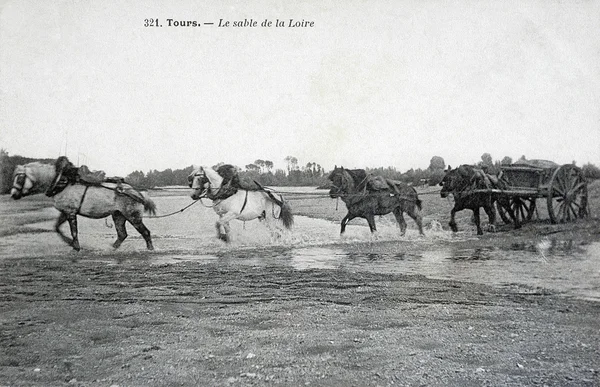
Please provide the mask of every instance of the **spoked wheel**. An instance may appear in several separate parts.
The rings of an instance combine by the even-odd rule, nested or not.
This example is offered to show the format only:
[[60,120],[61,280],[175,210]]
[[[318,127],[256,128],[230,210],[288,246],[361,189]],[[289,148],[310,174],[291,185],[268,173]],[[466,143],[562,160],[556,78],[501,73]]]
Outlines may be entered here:
[[580,218],[586,218],[589,214],[587,184],[581,169],[571,164],[566,164],[556,169],[553,174],[549,184],[547,202],[548,212],[552,223],[559,223],[573,221]]
[[[515,217],[517,217],[520,223],[531,221],[536,211],[536,198],[511,197],[509,203],[512,211]],[[512,219],[504,207],[498,202],[496,202],[497,209],[500,216],[504,223],[508,224],[512,223]]]

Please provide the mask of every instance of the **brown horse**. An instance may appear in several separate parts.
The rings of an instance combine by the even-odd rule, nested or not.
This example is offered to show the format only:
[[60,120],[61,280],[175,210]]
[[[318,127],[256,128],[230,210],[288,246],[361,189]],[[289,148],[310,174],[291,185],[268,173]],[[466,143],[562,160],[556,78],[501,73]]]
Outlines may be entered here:
[[[24,196],[45,192],[54,198],[54,207],[61,212],[55,226],[55,230],[66,243],[72,246],[74,250],[79,251],[80,247],[78,238],[77,215],[95,219],[100,219],[112,215],[118,237],[112,246],[117,249],[127,237],[126,220],[144,237],[148,250],[153,250],[150,232],[142,221],[142,214],[145,210],[151,214],[155,214],[156,206],[152,200],[126,184],[104,183],[100,185],[86,185],[78,183],[73,184],[64,182],[57,176],[55,166],[47,164],[35,163],[17,166],[14,172],[13,185],[11,192],[11,197],[16,200]],[[67,221],[69,222],[72,239],[60,232],[60,226]],[[65,187],[59,192],[55,192],[57,185]]]
[[375,215],[384,215],[393,213],[401,229],[401,235],[405,235],[407,225],[403,216],[404,211],[416,222],[420,234],[424,235],[422,226],[421,203],[415,189],[402,182],[389,180],[377,187],[372,184],[375,180],[362,169],[347,169],[336,166],[328,178],[332,183],[332,187],[329,193],[331,198],[341,198],[346,205],[348,212],[341,222],[341,235],[345,232],[346,225],[351,220],[357,217],[366,219],[372,232],[376,232]]
[[496,229],[495,225],[496,213],[493,203],[497,201],[507,212],[515,224],[515,228],[519,228],[520,224],[512,211],[508,197],[492,192],[492,189],[507,189],[506,183],[502,180],[486,174],[481,169],[468,165],[462,165],[453,170],[449,165],[443,180],[438,184],[443,187],[440,192],[441,197],[445,198],[451,193],[454,198],[455,204],[451,211],[451,218],[449,225],[453,232],[457,232],[458,228],[455,219],[455,213],[464,209],[469,209],[473,211],[473,217],[477,230],[478,236],[483,234],[480,218],[480,208],[483,208],[488,216],[489,222],[489,226],[488,231],[494,232]]

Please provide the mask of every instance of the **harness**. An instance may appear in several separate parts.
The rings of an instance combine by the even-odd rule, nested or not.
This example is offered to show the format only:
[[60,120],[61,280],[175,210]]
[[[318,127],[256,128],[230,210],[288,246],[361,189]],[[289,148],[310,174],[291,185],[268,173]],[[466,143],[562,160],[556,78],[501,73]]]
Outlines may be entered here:
[[16,189],[20,191],[24,188],[25,181],[26,177],[30,179],[32,183],[35,183],[36,179],[28,172],[28,167],[25,165],[22,172],[15,173],[14,175],[12,188]]
[[[225,184],[220,186],[216,193],[211,193],[211,189],[213,189],[212,184],[208,180],[209,188],[206,197],[212,200],[215,205],[225,200],[233,195],[238,192],[238,188],[231,186],[231,180]],[[241,208],[238,214],[242,214],[247,205],[248,199],[249,190],[244,190],[245,192],[244,200]],[[204,177],[207,175],[200,173],[195,173],[194,177]],[[193,180],[190,186],[191,188],[193,185]]]
[[243,212],[246,206],[248,198],[248,192],[250,191],[246,190],[244,201],[242,207],[240,211],[240,215]]
[[89,186],[85,186],[85,188],[80,201],[79,205],[77,209],[76,214],[79,214],[85,197],[87,192],[89,188]]
[[26,172],[21,172],[23,173],[19,173],[15,174],[15,178],[13,179],[13,183],[12,188],[16,189],[20,191],[24,188],[25,180],[27,176]]
[[[356,193],[351,193],[347,183],[346,184],[347,178],[342,177],[342,182],[341,186],[337,186],[332,182],[331,186],[337,190],[338,197],[354,199],[353,202],[358,202],[370,194],[381,191],[382,190],[369,190],[369,178],[373,175],[367,174],[356,186]],[[397,197],[405,200],[414,201],[411,197],[402,194],[393,182],[386,178],[385,180],[389,187],[393,192],[389,193],[390,197]],[[350,175],[350,179],[354,180],[353,176],[346,171],[347,174]]]

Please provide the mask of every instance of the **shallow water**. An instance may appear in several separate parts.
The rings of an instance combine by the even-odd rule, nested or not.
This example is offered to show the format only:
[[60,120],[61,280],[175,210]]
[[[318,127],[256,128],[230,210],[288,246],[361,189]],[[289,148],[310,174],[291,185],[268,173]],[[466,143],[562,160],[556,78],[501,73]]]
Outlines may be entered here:
[[[117,264],[128,259],[147,259],[150,264],[174,264],[185,261],[231,265],[247,265],[260,266],[283,265],[299,270],[324,269],[422,275],[433,278],[489,284],[498,286],[518,284],[547,289],[577,297],[600,301],[600,243],[557,242],[545,237],[501,249],[497,247],[465,248],[465,241],[476,237],[468,232],[453,234],[449,231],[426,230],[426,237],[420,237],[412,220],[407,219],[409,229],[406,236],[401,237],[392,216],[377,218],[378,232],[376,238],[359,222],[350,224],[344,237],[339,236],[339,224],[320,219],[296,216],[293,232],[286,231],[276,238],[272,237],[262,222],[231,222],[234,241],[227,245],[216,239],[214,224],[217,217],[207,201],[198,203],[181,213],[166,218],[146,219],[145,223],[151,231],[156,251],[147,253],[144,241],[132,227],[128,226],[129,237],[117,252],[110,246],[117,236],[111,221],[79,218],[79,232],[82,252],[73,253],[53,231],[53,221],[29,224],[25,233],[0,237],[0,258],[55,256],[62,260],[67,255],[79,259],[95,260],[109,264]],[[160,215],[176,211],[189,204],[191,199],[181,196],[154,197]],[[65,223],[64,232],[69,231]]]

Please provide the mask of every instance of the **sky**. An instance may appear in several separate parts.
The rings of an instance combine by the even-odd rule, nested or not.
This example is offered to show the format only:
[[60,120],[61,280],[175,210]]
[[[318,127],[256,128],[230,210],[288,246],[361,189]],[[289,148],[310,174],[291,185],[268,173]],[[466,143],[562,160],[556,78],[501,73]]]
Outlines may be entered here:
[[[432,156],[441,156],[450,165],[477,163],[486,152],[498,161],[504,157],[552,160],[559,163],[600,163],[600,1],[459,0],[418,0],[193,1],[30,0],[0,1],[0,146],[12,155],[46,158],[67,155],[73,162],[106,171],[110,175],[125,175],[135,170],[149,171],[225,162],[243,167],[257,159],[273,161],[276,168],[285,168],[285,156],[297,157],[300,166],[314,161],[328,170],[337,165],[353,168],[393,166],[402,172],[411,168],[427,168]],[[168,19],[198,22],[199,27],[168,27]],[[257,20],[257,27],[232,27],[233,21]],[[289,20],[314,22],[312,27],[289,27]],[[161,27],[144,27],[145,19],[158,19]],[[218,27],[220,20],[230,22],[230,27]],[[260,27],[265,20],[273,22],[272,27]],[[286,26],[274,27],[278,18]]]

